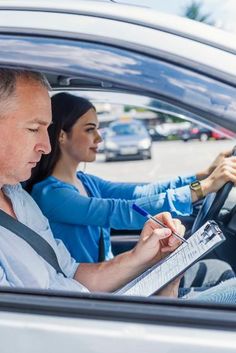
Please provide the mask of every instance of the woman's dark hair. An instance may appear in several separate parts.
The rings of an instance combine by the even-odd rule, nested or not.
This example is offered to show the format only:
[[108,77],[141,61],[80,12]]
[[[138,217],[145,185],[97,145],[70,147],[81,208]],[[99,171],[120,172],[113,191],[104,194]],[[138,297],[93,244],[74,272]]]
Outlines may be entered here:
[[60,93],[55,95],[51,98],[52,110],[52,123],[48,129],[49,138],[51,146],[51,153],[46,155],[42,156],[40,161],[37,165],[32,171],[31,178],[24,184],[24,188],[28,191],[31,192],[33,185],[51,175],[55,166],[59,159],[60,155],[59,138],[61,130],[63,130],[68,134],[78,119],[92,108],[96,110],[92,103],[86,99],[73,95],[66,93]]

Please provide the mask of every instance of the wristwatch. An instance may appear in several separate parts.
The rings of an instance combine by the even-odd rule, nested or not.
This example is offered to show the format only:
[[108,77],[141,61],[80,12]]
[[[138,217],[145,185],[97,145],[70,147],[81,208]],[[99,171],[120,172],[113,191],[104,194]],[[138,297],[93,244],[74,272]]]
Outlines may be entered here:
[[200,181],[196,180],[191,183],[190,184],[190,189],[194,191],[196,194],[199,200],[200,199],[204,197],[203,192],[202,190]]

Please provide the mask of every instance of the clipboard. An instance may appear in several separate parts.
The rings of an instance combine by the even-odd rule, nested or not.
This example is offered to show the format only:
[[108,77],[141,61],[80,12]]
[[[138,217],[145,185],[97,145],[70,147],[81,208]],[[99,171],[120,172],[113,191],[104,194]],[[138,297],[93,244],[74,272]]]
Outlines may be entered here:
[[115,292],[118,295],[141,296],[149,296],[157,292],[170,282],[183,273],[190,267],[205,255],[219,245],[226,239],[216,222],[212,220],[207,222],[198,230],[188,238],[188,243],[183,243],[173,252],[137,277]]

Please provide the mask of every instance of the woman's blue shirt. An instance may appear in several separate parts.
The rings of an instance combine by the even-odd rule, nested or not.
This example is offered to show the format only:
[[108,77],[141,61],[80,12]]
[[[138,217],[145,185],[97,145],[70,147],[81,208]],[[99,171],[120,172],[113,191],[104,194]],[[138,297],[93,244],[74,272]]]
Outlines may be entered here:
[[99,242],[102,227],[104,236],[105,256],[106,260],[113,257],[111,249],[110,232],[110,228],[119,229],[139,229],[143,227],[145,219],[135,212],[133,212],[131,207],[133,202],[146,209],[149,213],[154,214],[169,210],[173,216],[188,215],[192,213],[192,203],[190,190],[188,184],[196,179],[195,176],[184,177],[179,177],[171,181],[147,184],[125,183],[117,183],[104,180],[98,177],[81,172],[77,172],[77,176],[83,184],[89,196],[84,196],[80,194],[77,188],[70,184],[59,180],[51,176],[33,186],[32,195],[46,217],[48,218],[55,238],[61,239],[77,262],[98,262]]

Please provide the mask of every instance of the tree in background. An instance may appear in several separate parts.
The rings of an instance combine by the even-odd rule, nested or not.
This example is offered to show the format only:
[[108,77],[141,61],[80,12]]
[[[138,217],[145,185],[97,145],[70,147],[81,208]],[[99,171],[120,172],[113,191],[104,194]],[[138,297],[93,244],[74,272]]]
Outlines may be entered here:
[[184,9],[183,15],[188,18],[194,20],[201,22],[203,22],[210,25],[215,25],[215,22],[211,19],[209,18],[213,15],[209,13],[203,14],[202,11],[202,7],[203,5],[201,1],[197,1],[193,0],[190,4],[187,5]]

